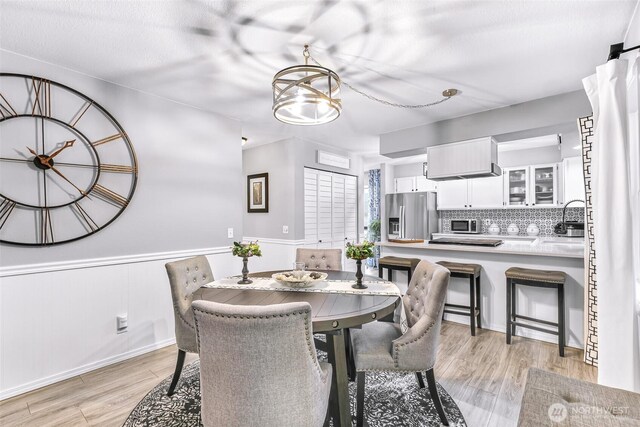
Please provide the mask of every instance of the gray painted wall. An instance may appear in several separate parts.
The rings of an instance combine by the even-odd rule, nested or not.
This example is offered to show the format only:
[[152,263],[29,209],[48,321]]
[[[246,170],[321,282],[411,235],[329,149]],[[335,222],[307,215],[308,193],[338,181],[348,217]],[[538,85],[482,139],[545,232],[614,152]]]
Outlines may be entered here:
[[227,228],[234,227],[236,235],[242,235],[242,198],[243,194],[241,148],[240,144],[241,130],[239,122],[157,97],[116,85],[46,63],[4,51],[0,51],[2,71],[37,75],[65,84],[86,94],[111,112],[128,134],[135,148],[139,164],[139,182],[131,203],[116,221],[95,235],[74,242],[52,247],[22,247],[6,245],[0,246],[0,256],[3,267],[16,265],[68,261],[214,247],[228,245]]
[[[296,179],[294,171],[296,153],[293,140],[289,139],[244,150],[242,155],[243,175],[243,224],[244,236],[267,238],[290,239],[295,239],[295,217],[294,208],[295,192],[294,183]],[[247,175],[265,173],[269,173],[269,213],[247,213]],[[289,234],[282,234],[282,225],[289,226]]]
[[[308,167],[357,176],[359,192],[358,207],[358,229],[363,230],[363,204],[362,195],[364,190],[363,165],[361,157],[327,147],[321,144],[296,138],[291,138],[273,143],[243,150],[243,170],[246,193],[246,175],[267,172],[269,176],[269,192],[270,196],[268,213],[246,213],[246,194],[244,202],[245,208],[243,215],[244,235],[250,237],[295,240],[305,239],[304,226],[304,168]],[[347,170],[319,164],[317,162],[317,149],[351,157],[351,167]],[[282,232],[282,225],[288,225],[289,229],[288,235]]]
[[576,118],[591,114],[591,108],[583,89],[563,94],[549,97],[501,108],[388,133],[380,135],[380,154],[394,158],[426,153],[426,147],[487,136],[494,136],[498,141],[512,140],[555,133],[572,132],[576,126]]
[[421,176],[423,173],[423,162],[418,162],[416,163],[397,165],[394,166],[394,174],[395,178],[410,177],[417,176]]

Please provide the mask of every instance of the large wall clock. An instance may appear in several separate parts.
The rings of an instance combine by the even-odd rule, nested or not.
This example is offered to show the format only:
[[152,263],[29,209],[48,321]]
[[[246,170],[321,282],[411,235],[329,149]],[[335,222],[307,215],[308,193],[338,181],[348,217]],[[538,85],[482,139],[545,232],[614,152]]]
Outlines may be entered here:
[[39,77],[9,73],[0,73],[0,242],[4,243],[35,246],[52,245],[74,241],[94,234],[113,222],[129,204],[136,187],[138,168],[134,149],[126,133],[112,115],[89,97],[67,86]]

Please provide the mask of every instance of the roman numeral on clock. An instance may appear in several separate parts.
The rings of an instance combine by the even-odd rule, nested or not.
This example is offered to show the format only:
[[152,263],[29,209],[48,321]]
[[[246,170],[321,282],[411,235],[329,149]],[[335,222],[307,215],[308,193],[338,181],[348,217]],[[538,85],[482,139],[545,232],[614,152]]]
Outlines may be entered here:
[[41,244],[53,243],[55,242],[54,238],[52,222],[49,208],[43,208],[40,210],[41,228]]
[[0,113],[2,116],[2,118],[17,116],[16,112],[11,105],[4,96],[0,92]]
[[101,139],[97,141],[92,142],[91,145],[94,147],[113,141],[118,139],[122,137],[122,134],[116,134]]
[[16,203],[12,201],[8,200],[4,200],[0,206],[0,230],[3,227],[13,210],[16,205]]
[[137,169],[131,166],[122,165],[104,164],[100,164],[99,169],[101,172],[124,173],[132,173],[136,172],[137,174]]
[[89,108],[93,105],[93,101],[87,101],[81,108],[72,118],[69,124],[73,128],[77,123],[83,116]]
[[36,115],[36,110],[40,116],[51,117],[51,84],[46,80],[32,78],[32,84],[35,97],[33,104],[32,115]]
[[123,207],[127,206],[128,202],[126,198],[111,190],[99,184],[97,184],[93,187],[92,194],[94,193],[101,198],[118,206]]
[[97,224],[89,215],[79,204],[80,203],[75,202],[70,206],[78,218],[88,231],[94,231],[99,228]]

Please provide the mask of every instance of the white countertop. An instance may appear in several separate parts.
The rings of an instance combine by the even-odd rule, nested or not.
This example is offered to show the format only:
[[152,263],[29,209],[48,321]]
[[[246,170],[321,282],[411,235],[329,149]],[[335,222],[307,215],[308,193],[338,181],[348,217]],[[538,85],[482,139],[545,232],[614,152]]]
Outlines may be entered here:
[[378,242],[377,245],[384,247],[394,247],[412,249],[490,253],[556,257],[565,258],[584,258],[585,245],[584,238],[551,236],[516,236],[472,234],[434,234],[434,239],[443,237],[499,239],[505,241],[502,245],[495,247],[440,244],[418,243],[402,243]]

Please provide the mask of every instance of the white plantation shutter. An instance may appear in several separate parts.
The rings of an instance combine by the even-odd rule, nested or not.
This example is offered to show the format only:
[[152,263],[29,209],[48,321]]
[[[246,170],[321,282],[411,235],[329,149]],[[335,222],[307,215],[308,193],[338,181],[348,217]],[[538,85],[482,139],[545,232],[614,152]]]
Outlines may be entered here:
[[319,171],[318,176],[318,219],[317,236],[319,241],[328,241],[332,240],[332,177],[330,173]]
[[335,242],[344,240],[345,235],[345,179],[344,175],[332,175],[332,237]]
[[345,180],[345,236],[348,241],[356,241],[357,239],[357,177],[347,176]]
[[346,241],[357,242],[357,177],[305,168],[304,179],[304,207],[305,240],[309,243],[317,243],[321,241],[323,247],[343,248]]
[[316,242],[318,239],[318,174],[316,170],[305,168],[304,175],[304,214],[305,240],[308,242]]

